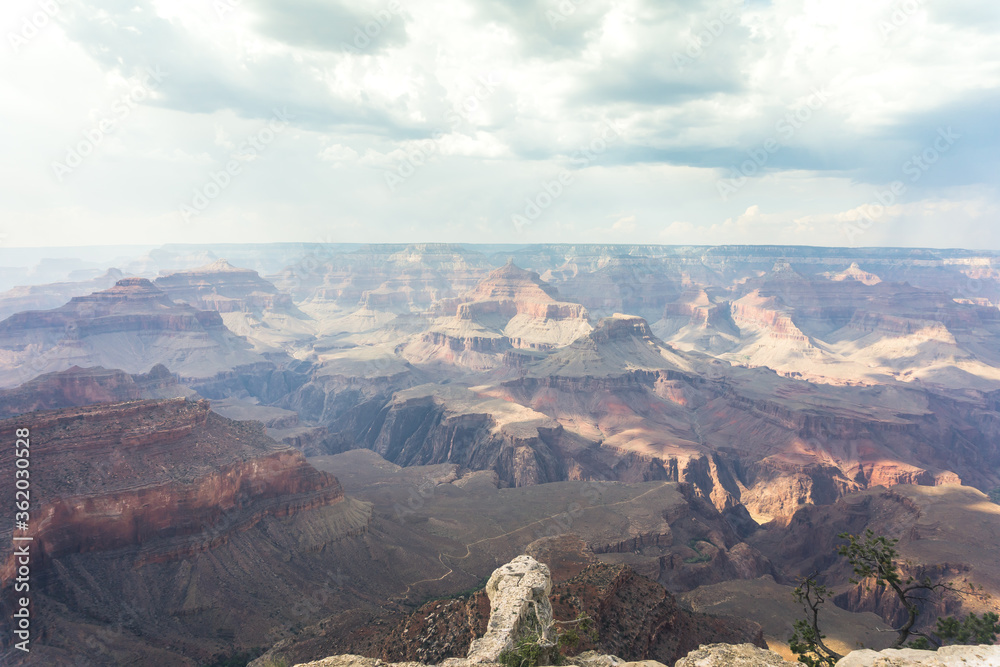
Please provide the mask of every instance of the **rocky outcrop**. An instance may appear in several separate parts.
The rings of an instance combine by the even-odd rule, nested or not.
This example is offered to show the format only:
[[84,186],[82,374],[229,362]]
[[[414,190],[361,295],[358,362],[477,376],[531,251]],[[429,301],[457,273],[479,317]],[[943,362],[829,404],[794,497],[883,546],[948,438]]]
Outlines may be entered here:
[[88,368],[73,367],[61,372],[42,375],[15,388],[0,390],[0,418],[36,411],[101,403],[112,403],[149,398],[181,397],[193,392],[178,385],[176,377],[167,370],[165,366],[158,364],[145,374],[129,374],[122,371],[98,367]]
[[[336,479],[308,465],[299,452],[269,440],[257,422],[231,422],[211,412],[207,401],[139,401],[33,413],[30,429],[38,435],[31,448],[34,495],[40,499],[33,506],[35,550],[43,562],[69,554],[134,549],[137,563],[176,559],[212,547],[234,530],[244,530],[267,516],[284,516],[341,501],[344,495]],[[0,569],[6,578],[14,569],[14,561],[6,553]],[[0,464],[13,468],[12,449],[0,454]],[[22,423],[12,420],[0,424],[12,432]]]
[[866,285],[874,285],[880,283],[881,279],[876,275],[862,269],[857,262],[852,262],[848,268],[840,272],[833,274],[829,274],[830,279],[834,281],[840,281],[851,280],[860,282]]
[[541,641],[554,643],[551,633],[553,621],[551,604],[549,598],[552,583],[548,568],[529,556],[522,555],[496,570],[489,579],[485,590],[491,604],[491,612],[485,635],[472,642],[467,657],[468,664],[496,662],[501,653],[512,650],[520,638],[530,633],[537,634]]
[[700,647],[683,658],[677,661],[675,667],[792,667],[801,663],[787,662],[778,654],[751,644],[732,645],[728,644],[712,644]]
[[795,324],[789,315],[773,297],[765,297],[758,291],[730,303],[730,312],[732,320],[742,330],[759,331],[773,338],[803,343],[809,343],[808,338]]
[[[581,631],[578,645],[562,648],[565,662],[583,665],[578,656],[614,654],[625,660],[657,660],[669,665],[700,644],[719,642],[748,642],[763,646],[761,626],[743,619],[694,613],[681,608],[671,594],[655,581],[638,574],[631,567],[601,563],[577,536],[569,534],[535,540],[525,550],[537,563],[543,559],[553,576],[550,596],[555,631],[563,631],[581,615],[591,619],[594,635]],[[352,632],[333,646],[334,651],[370,655],[389,662],[412,661],[434,664],[465,657],[487,633],[487,622],[498,614],[495,604],[491,616],[491,601],[484,589],[467,596],[428,602],[406,617]],[[293,650],[286,655],[304,657],[309,654]],[[512,619],[501,614],[497,619],[506,624]]]
[[981,667],[1000,667],[1000,646],[979,645],[981,646],[946,646],[934,651],[907,649],[888,649],[880,651],[866,650],[853,651],[836,663],[837,667],[970,667],[974,665]]
[[511,262],[492,272],[474,288],[455,301],[444,306],[446,314],[454,314],[457,328],[473,326],[485,328],[504,335],[514,347],[525,349],[549,349],[567,344],[590,331],[589,317],[586,308],[579,304],[558,301],[556,289],[541,280],[539,274],[521,269]]
[[[819,580],[837,592],[831,600],[837,607],[852,612],[873,612],[889,627],[899,627],[908,615],[892,590],[864,581],[856,584],[850,580],[852,573],[845,559],[835,555],[845,541],[837,536],[842,534],[863,535],[867,529],[895,540],[899,556],[896,563],[904,580],[929,578],[932,582],[946,585],[957,591],[980,585],[995,597],[996,550],[1000,547],[1000,507],[987,501],[987,497],[977,490],[957,485],[934,487],[899,485],[890,489],[876,488],[851,494],[831,505],[801,508],[785,526],[769,525],[747,540],[768,556],[789,583],[795,583],[811,573],[817,573]],[[941,591],[919,599],[915,630],[933,632],[937,617],[994,611],[993,603],[973,595],[962,595]],[[970,521],[965,513],[975,506],[976,520]]]
[[538,413],[497,401],[483,402],[463,392],[437,394],[415,391],[400,392],[372,418],[371,427],[355,441],[378,453],[386,459],[400,465],[424,465],[436,463],[456,463],[468,469],[495,471],[504,483],[511,486],[521,486],[565,479],[565,475],[554,445],[561,432],[559,425]]
[[[513,649],[518,639],[530,633],[556,644],[556,632],[568,622],[583,616],[591,619],[596,639],[581,631],[579,644],[563,651],[577,654],[563,656],[563,663],[590,667],[633,666],[653,667],[673,662],[701,644],[721,641],[744,642],[764,646],[760,626],[748,621],[697,614],[682,610],[661,586],[626,567],[597,563],[592,554],[584,556],[579,538],[566,536],[537,540],[529,549],[561,560],[553,561],[558,571],[569,577],[553,585],[548,567],[526,554],[495,570],[484,589],[465,599],[440,600],[428,603],[390,630],[388,638],[374,644],[382,647],[378,658],[396,663],[407,660],[453,667],[495,663],[501,653]],[[307,664],[313,667],[353,660],[356,656],[337,656]],[[357,633],[356,641],[371,646],[373,628]],[[589,564],[578,562],[582,556]]]
[[182,377],[206,378],[241,365],[271,363],[250,350],[248,342],[226,329],[219,312],[198,310],[186,304],[176,304],[161,290],[145,278],[127,278],[118,281],[112,288],[85,296],[74,297],[69,303],[53,310],[21,312],[0,322],[0,386],[17,384],[44,373],[64,370],[73,366],[119,368],[130,373],[143,373],[159,362]]
[[112,268],[93,279],[76,282],[67,282],[15,287],[0,294],[0,321],[18,312],[44,310],[55,308],[65,303],[73,297],[86,295],[93,292],[110,288],[125,276],[120,269]]
[[[362,556],[364,539],[372,529],[372,505],[346,498],[336,478],[311,466],[298,451],[269,439],[260,423],[231,421],[210,411],[208,402],[176,399],[132,401],[37,412],[0,422],[5,431],[31,426],[31,537],[33,658],[46,665],[73,664],[74,656],[84,656],[94,665],[210,663],[235,650],[245,651],[310,613],[331,613],[354,600],[350,586],[380,587],[406,576],[382,570],[370,585],[363,579],[378,567]],[[11,609],[16,597],[12,575],[17,565],[10,527],[0,528],[1,609]],[[0,650],[0,662],[14,665],[17,652],[5,644]],[[13,447],[0,452],[0,465],[13,470]],[[292,599],[302,600],[306,610],[281,604]],[[0,637],[9,637],[10,626],[0,620]],[[13,498],[13,478],[0,489]]]

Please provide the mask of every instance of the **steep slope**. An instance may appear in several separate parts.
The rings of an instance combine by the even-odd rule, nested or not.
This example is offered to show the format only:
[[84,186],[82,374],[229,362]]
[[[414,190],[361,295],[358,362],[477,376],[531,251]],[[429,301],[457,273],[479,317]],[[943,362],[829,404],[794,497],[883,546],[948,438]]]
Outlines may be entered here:
[[809,278],[780,271],[745,283],[731,305],[732,319],[741,330],[739,346],[724,353],[722,358],[754,366],[766,366],[780,372],[829,383],[913,381],[918,379],[949,387],[974,386],[991,389],[1000,378],[1000,359],[991,342],[1000,337],[1000,313],[995,306],[958,301],[939,291],[916,288],[906,284],[884,282],[854,266],[843,273]]
[[[274,598],[261,584],[280,573],[284,598],[309,580],[283,566],[281,547],[303,556],[367,528],[368,511],[363,504],[345,500],[337,479],[310,466],[298,452],[266,438],[260,424],[232,422],[210,412],[207,401],[172,400],[139,401],[38,412],[0,424],[7,431],[31,425],[31,499],[30,520],[34,641],[31,656],[52,665],[71,664],[68,657],[84,653],[98,664],[112,664],[135,652],[161,664],[181,664],[183,654],[204,659],[228,644],[255,646],[257,635],[281,624],[267,612],[244,607],[238,625],[228,619],[255,594]],[[10,526],[0,533],[4,546],[0,552],[4,608],[12,609],[16,564]],[[0,464],[13,470],[13,449],[0,453]],[[12,480],[1,483],[5,493],[13,494]],[[89,636],[100,637],[99,645],[84,641]],[[5,652],[12,665],[18,651]],[[127,613],[124,627],[112,628]],[[236,634],[216,634],[228,626]]]

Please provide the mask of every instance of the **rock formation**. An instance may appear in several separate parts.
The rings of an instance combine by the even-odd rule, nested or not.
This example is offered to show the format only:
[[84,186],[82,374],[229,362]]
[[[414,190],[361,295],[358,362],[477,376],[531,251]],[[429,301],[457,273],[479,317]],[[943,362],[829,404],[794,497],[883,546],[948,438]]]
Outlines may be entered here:
[[85,295],[112,287],[116,282],[125,276],[121,270],[113,268],[94,278],[88,280],[16,287],[0,294],[0,321],[18,312],[50,309],[58,307],[74,297]]
[[177,304],[151,282],[140,278],[127,278],[118,281],[112,288],[86,296],[75,297],[68,303],[54,310],[24,312],[13,315],[0,323],[0,385],[14,385],[46,372],[61,371],[76,365],[118,368],[130,373],[142,373],[159,362],[184,377],[207,378],[240,366],[269,363],[252,351],[246,341],[232,334],[224,325],[219,313],[198,310],[190,306]]
[[455,364],[478,370],[493,368],[501,364],[503,352],[510,349],[548,350],[566,345],[591,330],[587,311],[581,304],[558,301],[556,289],[541,280],[537,273],[523,270],[512,263],[492,272],[470,291],[455,299],[441,301],[436,307],[443,315],[429,332],[402,348],[403,354],[414,363],[438,363]]
[[551,579],[548,568],[529,556],[523,554],[495,571],[488,581],[485,591],[491,605],[491,612],[485,635],[472,642],[467,657],[468,663],[495,663],[502,652],[514,650],[518,640],[530,634],[536,634],[541,642],[554,643],[551,633],[553,621],[549,595],[551,591]]
[[749,644],[732,645],[728,644],[711,644],[700,647],[676,662],[675,667],[791,667],[800,663],[786,661],[774,652]]
[[[134,401],[42,411],[0,422],[3,431],[31,427],[32,628],[38,634],[30,655],[47,665],[71,664],[73,655],[84,654],[96,664],[118,664],[129,654],[157,664],[182,664],[184,658],[206,663],[223,648],[257,646],[261,638],[296,616],[293,608],[276,615],[266,607],[327,585],[330,573],[346,562],[344,578],[351,577],[351,537],[368,532],[372,507],[345,497],[336,478],[309,465],[298,451],[267,438],[260,423],[231,421],[211,412],[207,401],[168,400]],[[3,581],[0,605],[9,610],[16,595],[12,576],[17,566],[10,525],[0,528],[0,577]],[[341,583],[312,605],[318,610],[335,608],[351,598]],[[0,451],[0,466],[13,470],[13,447]],[[0,662],[16,664],[7,649],[0,651]],[[9,637],[9,614],[5,613],[0,632]],[[13,477],[0,488],[13,498]]]
[[[485,588],[468,597],[429,602],[398,624],[391,624],[385,631],[374,628],[356,631],[344,647],[353,653],[364,650],[394,664],[408,661],[455,666],[496,662],[501,652],[513,650],[519,638],[538,635],[555,644],[556,633],[572,626],[566,624],[581,616],[591,619],[596,639],[583,632],[577,645],[563,649],[565,663],[602,667],[631,660],[671,664],[701,643],[750,641],[763,647],[759,625],[736,618],[715,617],[683,611],[661,586],[635,573],[630,567],[605,564],[582,552],[579,539],[569,536],[539,540],[527,550],[549,555],[563,579],[552,583],[547,566],[524,554],[495,570]],[[372,643],[372,634],[384,637]],[[540,609],[541,623],[535,610]]]
[[888,649],[880,651],[866,650],[854,651],[837,662],[837,667],[973,667],[1000,667],[1000,646],[981,646],[946,646],[934,651],[907,649]]
[[98,367],[88,368],[73,367],[64,371],[42,375],[17,387],[9,389],[0,389],[0,419],[23,413],[99,403],[113,403],[146,398],[165,398],[190,396],[194,392],[179,385],[175,376],[168,371],[165,366],[158,364],[147,373],[131,375],[122,371]]
[[[895,545],[900,554],[900,570],[918,580],[926,577],[965,590],[970,584],[981,585],[989,592],[997,589],[996,551],[1000,550],[1000,507],[977,490],[955,485],[933,487],[898,485],[891,488],[875,488],[849,495],[831,505],[803,508],[793,516],[786,526],[770,526],[752,536],[749,541],[764,553],[791,582],[816,571],[838,593],[832,601],[840,608],[856,612],[873,612],[895,628],[908,616],[892,592],[863,584],[855,585],[849,581],[850,572],[844,559],[833,557],[842,540],[837,537],[840,533],[862,534],[867,529],[900,541]],[[934,595],[921,603],[916,628],[925,631],[933,630],[938,616],[995,611],[995,603],[972,596]],[[976,520],[968,521],[967,508],[975,508]]]
[[261,278],[256,271],[235,267],[222,259],[204,266],[161,276],[153,282],[174,301],[186,303],[200,310],[210,310],[222,313],[239,312],[255,312],[293,308],[291,296],[281,292],[271,283]]

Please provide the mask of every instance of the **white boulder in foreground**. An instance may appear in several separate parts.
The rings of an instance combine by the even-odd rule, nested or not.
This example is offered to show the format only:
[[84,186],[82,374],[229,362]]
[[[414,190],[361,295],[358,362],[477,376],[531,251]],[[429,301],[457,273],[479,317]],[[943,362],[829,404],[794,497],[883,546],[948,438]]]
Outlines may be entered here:
[[837,662],[837,667],[1000,667],[1000,646],[979,645],[981,646],[956,645],[943,647],[937,651],[930,651],[910,649],[890,649],[875,651],[870,649],[854,651]]
[[521,555],[492,573],[485,590],[491,604],[491,613],[485,636],[472,641],[466,660],[471,663],[494,663],[502,652],[513,649],[516,641],[530,627],[534,627],[543,639],[548,639],[553,620],[549,596],[552,584],[548,567],[528,555]]

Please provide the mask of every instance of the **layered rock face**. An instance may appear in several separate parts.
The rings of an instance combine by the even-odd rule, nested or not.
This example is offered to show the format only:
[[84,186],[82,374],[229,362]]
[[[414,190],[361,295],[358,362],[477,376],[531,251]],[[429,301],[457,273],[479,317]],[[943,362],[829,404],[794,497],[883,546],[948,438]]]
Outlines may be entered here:
[[456,299],[442,300],[435,308],[446,316],[439,319],[432,330],[418,340],[401,347],[403,355],[415,363],[443,363],[476,370],[488,370],[502,364],[502,353],[512,348],[535,350],[548,350],[568,344],[591,329],[587,311],[581,304],[558,301],[556,290],[540,279],[539,275],[509,263],[503,267],[492,272],[472,289]]
[[118,368],[131,373],[141,373],[158,363],[183,376],[203,379],[237,367],[268,363],[252,351],[246,341],[233,335],[224,325],[219,313],[198,310],[187,305],[176,304],[161,290],[144,278],[121,279],[112,288],[86,296],[75,297],[68,303],[54,310],[22,312],[0,322],[0,384],[13,385],[43,373],[64,370],[74,365]]
[[[298,451],[270,440],[257,422],[233,422],[211,412],[207,401],[144,400],[42,411],[0,422],[5,431],[31,426],[32,628],[38,633],[30,655],[48,665],[74,664],[74,657],[83,654],[96,665],[118,664],[128,656],[166,665],[209,661],[221,648],[256,646],[264,634],[279,629],[290,616],[252,607],[251,599],[283,600],[316,587],[350,548],[351,535],[364,535],[371,519],[370,506],[345,498],[337,479],[310,466]],[[0,571],[3,606],[10,609],[14,599],[13,576],[17,566],[10,526],[1,531]],[[345,591],[332,593],[316,609],[329,609],[345,602]],[[19,665],[19,652],[5,645],[0,660]],[[13,469],[13,448],[0,453],[0,465]],[[310,572],[298,573],[289,558],[297,558]],[[233,623],[232,609],[240,609],[240,623]],[[13,479],[2,488],[13,497]],[[10,628],[5,624],[0,630],[8,638]]]
[[256,271],[234,267],[223,259],[198,268],[169,274],[155,279],[155,285],[166,293],[170,299],[188,304],[200,310],[215,311],[222,313],[239,312],[259,312],[265,310],[293,309],[292,296],[281,292],[271,283],[261,278]]
[[167,274],[156,279],[155,284],[176,302],[188,304],[201,310],[219,312],[226,328],[252,342],[255,352],[271,355],[280,354],[282,350],[291,350],[313,341],[317,323],[295,305],[290,294],[281,291],[253,270],[234,267],[225,260],[218,260],[210,264],[190,270]]
[[58,307],[74,297],[86,295],[96,291],[108,289],[125,276],[121,270],[113,268],[99,276],[87,281],[54,283],[42,285],[33,285],[13,288],[0,294],[0,321],[18,312],[50,309]]
[[99,367],[87,368],[73,367],[64,371],[42,375],[15,388],[0,390],[0,418],[37,411],[101,403],[112,403],[149,398],[183,397],[193,392],[178,385],[176,378],[163,365],[157,364],[148,373],[132,375],[119,370],[110,370]]
[[[30,428],[39,435],[32,449],[33,490],[41,501],[35,505],[35,548],[44,561],[65,555],[136,547],[140,554],[148,543],[158,547],[142,555],[137,562],[173,559],[212,545],[212,528],[233,512],[240,518],[228,531],[255,524],[264,516],[286,516],[302,510],[337,503],[344,497],[336,479],[309,466],[299,452],[268,440],[259,424],[231,422],[210,412],[208,402],[174,399],[163,401],[139,401],[33,413]],[[5,578],[15,569],[12,557],[5,558],[2,566]],[[15,419],[2,424],[11,431],[22,423]],[[12,454],[8,449],[0,460],[12,466]]]
[[[442,466],[455,480],[438,492],[523,508],[523,498],[544,498],[549,512],[531,515],[540,532],[567,503],[539,487],[572,490],[595,479],[628,489],[635,483],[658,502],[674,479],[687,507],[704,506],[694,519],[636,503],[626,525],[610,513],[599,515],[616,530],[591,526],[590,546],[607,563],[627,564],[675,590],[772,573],[782,582],[798,561],[816,564],[834,545],[814,536],[819,514],[795,514],[812,503],[833,509],[838,499],[874,486],[917,484],[936,494],[959,482],[985,491],[1000,486],[1000,309],[1000,260],[990,253],[761,247],[678,248],[615,245],[477,246],[399,246],[300,248],[318,262],[299,261],[288,248],[234,251],[233,261],[269,272],[283,256],[289,269],[270,279],[222,262],[150,282],[132,278],[49,311],[21,312],[0,324],[0,387],[53,372],[58,374],[0,394],[6,414],[88,403],[130,401],[196,390],[235,417],[258,417],[311,456],[362,448],[384,456],[378,466]],[[88,440],[118,479],[104,480],[109,498],[59,506],[51,520],[88,523],[101,512],[118,514],[133,527],[95,533],[116,551],[102,552],[82,531],[56,531],[46,538],[50,602],[80,614],[86,625],[114,607],[89,581],[111,581],[105,558],[119,570],[162,567],[150,581],[180,583],[152,591],[130,576],[115,590],[180,615],[189,630],[203,624],[226,634],[211,647],[246,645],[252,631],[271,630],[251,591],[280,604],[276,589],[258,585],[254,569],[297,582],[285,595],[317,583],[310,571],[332,567],[332,554],[386,568],[358,587],[356,606],[339,587],[307,621],[340,606],[351,612],[375,600],[415,600],[471,585],[517,551],[530,528],[491,514],[500,529],[413,555],[418,519],[429,540],[451,541],[462,519],[424,511],[395,524],[393,502],[377,511],[349,499],[302,509],[281,475],[297,466],[288,451],[250,475],[222,456],[205,463],[205,488],[192,499],[139,463],[134,469],[167,486],[146,489],[123,457],[136,441],[176,443],[167,419],[160,435],[145,432],[106,450]],[[261,496],[261,516],[219,543],[198,537],[192,524],[214,524],[211,502],[244,496],[227,479],[244,475],[253,491],[275,481],[275,497]],[[593,570],[575,590],[602,591],[602,601],[643,588],[624,574]],[[985,561],[928,551],[918,558],[951,577],[990,569]],[[840,603],[895,618],[887,601],[851,590]],[[192,267],[218,256],[201,249],[173,249],[158,256]],[[227,586],[237,592],[228,601],[247,612],[247,624],[230,620],[211,598]],[[941,518],[942,525],[987,517],[980,498],[966,498],[964,514]],[[770,520],[783,547],[740,543]],[[126,511],[145,494],[165,513]],[[660,628],[670,612],[648,606],[642,618]],[[416,568],[401,553],[428,571],[402,577],[388,565]],[[158,637],[162,616],[136,625]],[[68,625],[47,625],[69,646]],[[490,553],[467,549],[481,539],[491,539]],[[280,541],[290,561],[267,550]],[[145,418],[141,410],[126,417],[136,428]],[[906,519],[918,535],[930,526]],[[75,498],[73,489],[58,487],[52,493]],[[105,426],[89,411],[78,418]],[[371,503],[390,492],[376,486]],[[79,370],[97,365],[123,372]],[[283,516],[278,496],[291,498]],[[463,629],[476,623],[470,607]],[[166,514],[185,518],[173,528]]]
[[[940,484],[961,482],[993,489],[999,422],[984,416],[993,409],[989,398],[929,396],[914,387],[849,387],[809,384],[760,369],[737,368],[682,351],[660,340],[643,318],[620,314],[601,320],[592,332],[555,351],[523,359],[513,368],[496,370],[491,382],[473,388],[428,382],[439,375],[416,362],[393,379],[356,377],[340,384],[321,377],[307,383],[282,406],[302,411],[329,431],[329,452],[359,446],[371,448],[393,462],[405,465],[453,462],[476,469],[492,469],[508,484],[518,485],[567,479],[672,480],[689,482],[722,511],[745,505],[758,521],[789,515],[805,503],[829,503],[846,492],[881,484]],[[424,379],[418,391],[406,387]]]

